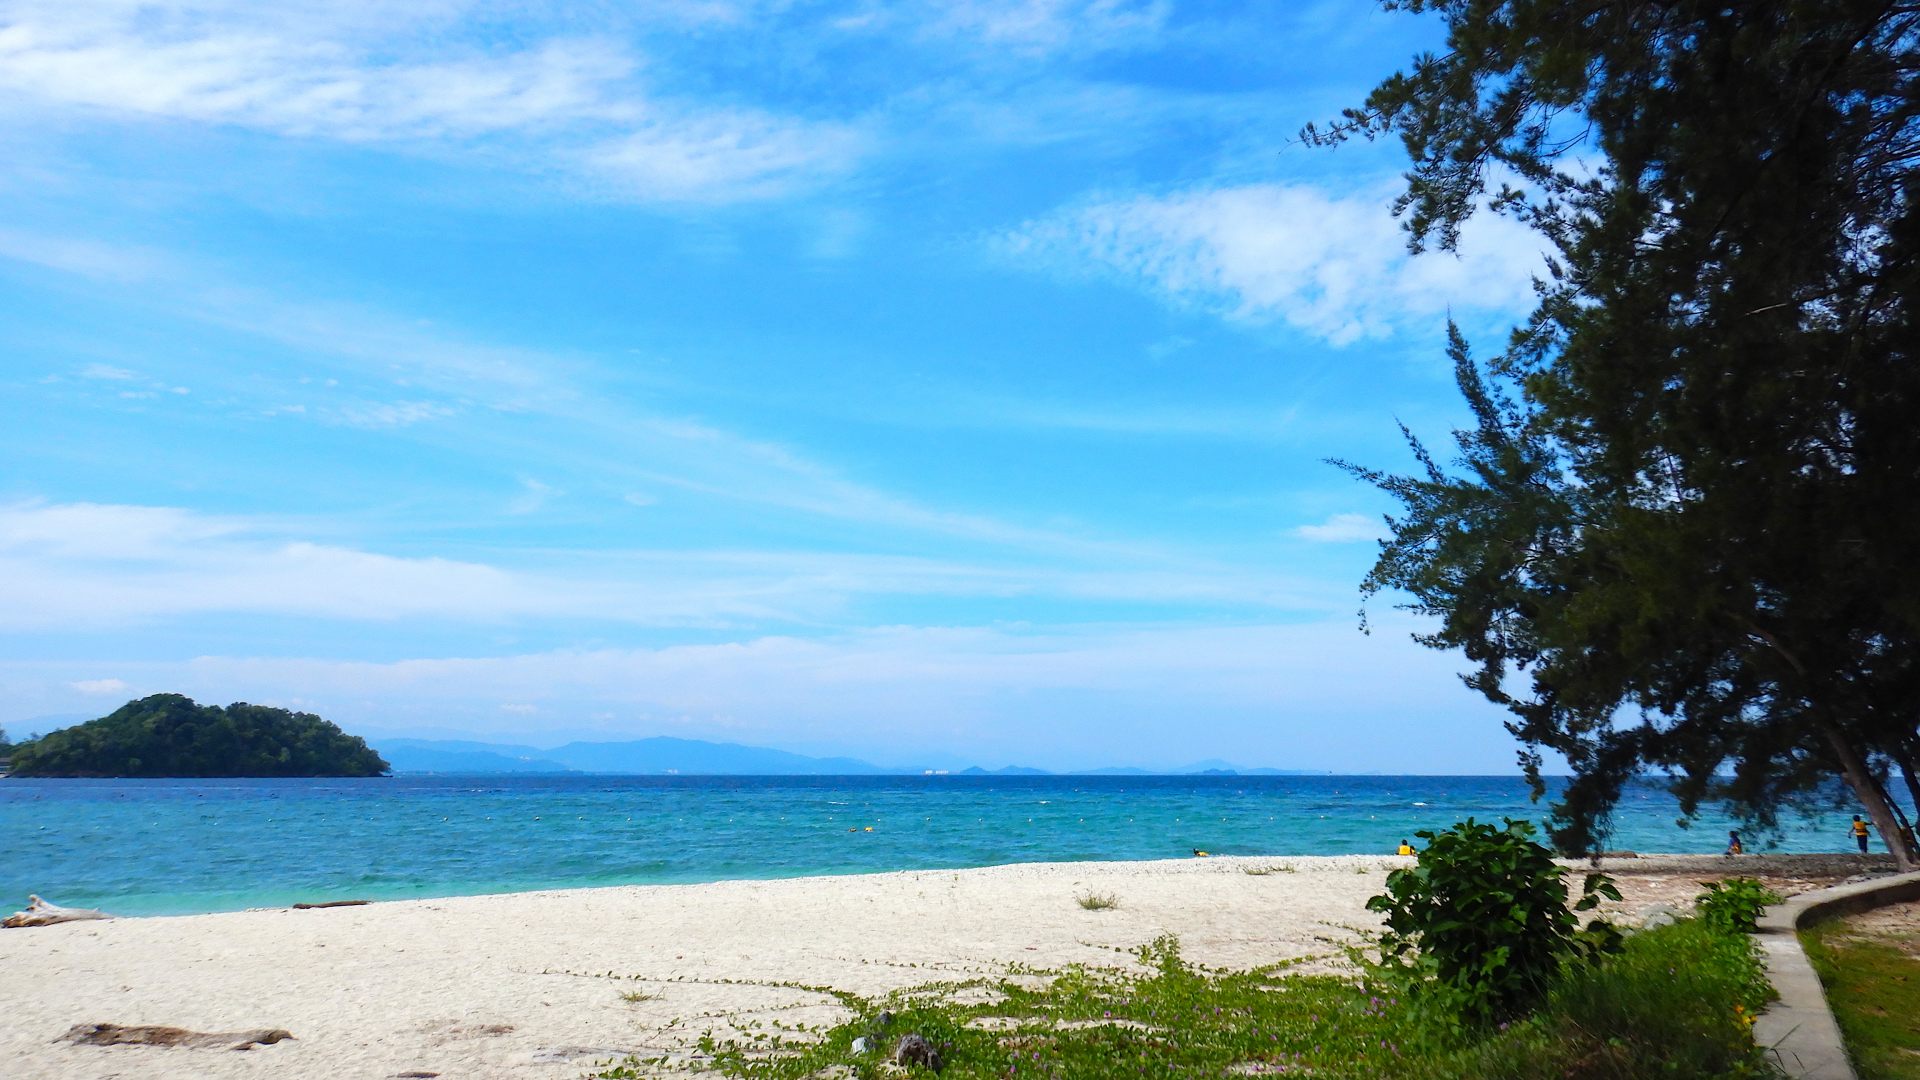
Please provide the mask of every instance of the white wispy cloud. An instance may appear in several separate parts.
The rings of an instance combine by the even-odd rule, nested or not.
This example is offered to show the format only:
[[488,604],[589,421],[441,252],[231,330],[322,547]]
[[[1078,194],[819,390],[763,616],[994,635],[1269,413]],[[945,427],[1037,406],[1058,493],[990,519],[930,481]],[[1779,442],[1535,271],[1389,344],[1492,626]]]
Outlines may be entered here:
[[[396,401],[392,402],[354,402],[328,408],[320,414],[324,421],[357,428],[376,429],[403,427],[455,415],[456,410],[448,404],[429,401]],[[304,407],[286,406],[279,410],[289,412],[305,412]]]
[[1377,539],[1385,528],[1379,519],[1364,514],[1342,513],[1330,516],[1325,522],[1299,526],[1294,531],[1295,535],[1306,540],[1323,543],[1346,543]]
[[1391,187],[1374,186],[1347,195],[1306,184],[1257,184],[1094,201],[1028,223],[998,240],[1003,251],[1024,260],[1040,259],[1067,272],[1096,267],[1178,302],[1201,306],[1237,320],[1282,323],[1336,345],[1387,337],[1417,322],[1423,330],[1449,309],[1506,314],[1522,314],[1533,298],[1531,280],[1542,268],[1540,240],[1517,223],[1491,214],[1477,214],[1464,232],[1460,253],[1407,254],[1404,235],[1390,212]]
[[[420,319],[403,318],[364,304],[290,296],[287,292],[249,284],[243,275],[188,255],[82,237],[18,230],[0,233],[0,258],[77,275],[109,291],[120,289],[141,300],[163,300],[170,312],[347,364],[356,372],[399,389],[439,392],[446,399],[342,400],[322,408],[305,403],[276,403],[272,408],[283,413],[310,413],[325,422],[364,428],[400,427],[451,416],[459,400],[473,400],[492,410],[513,411],[560,406],[573,400],[568,380],[581,366],[576,359],[551,350],[495,345],[470,339]],[[124,369],[95,363],[78,374],[101,381]],[[319,380],[328,390],[339,387],[338,378]],[[64,258],[68,251],[87,252],[87,258]]]
[[[544,729],[563,739],[591,725],[600,737],[634,737],[661,733],[834,746],[877,761],[938,748],[1057,766],[1114,764],[1105,754],[1171,755],[1182,762],[1211,753],[1249,763],[1311,766],[1317,761],[1352,761],[1352,747],[1421,739],[1438,717],[1479,717],[1478,729],[1456,720],[1446,745],[1421,758],[1427,769],[1481,771],[1510,762],[1511,746],[1492,707],[1458,691],[1455,659],[1411,644],[1404,620],[1389,615],[1371,637],[1360,634],[1349,617],[1300,623],[1227,626],[1065,626],[1042,632],[979,626],[880,627],[824,638],[757,636],[713,643],[363,662],[310,658],[228,657],[116,665],[144,685],[164,686],[208,700],[246,699],[307,707],[357,731],[453,726],[477,735],[519,738]],[[50,668],[0,664],[0,684],[43,708],[73,707],[30,681]],[[1062,712],[1056,703],[1067,699],[1098,704]],[[1170,722],[1201,715],[1205,725]]]
[[53,103],[353,141],[379,141],[467,136],[571,121],[627,119],[632,110],[607,90],[630,74],[633,62],[603,45],[591,42],[552,42],[521,52],[448,61],[379,62],[333,42],[288,40],[264,28],[227,29],[207,25],[167,35],[134,18],[117,25],[100,20],[66,21],[43,18],[15,23],[0,31],[0,85]]
[[118,695],[128,692],[129,684],[117,678],[99,678],[101,679],[77,680],[67,684],[75,690],[83,694],[98,696],[105,695]]
[[720,202],[780,195],[812,181],[846,171],[865,152],[865,139],[851,124],[799,123],[750,110],[735,109],[685,116],[651,117],[623,134],[583,149],[574,156],[582,173],[600,183],[612,196],[691,202]]
[[1347,594],[1295,578],[1233,565],[1114,560],[1064,566],[1051,562],[978,562],[880,554],[773,551],[645,551],[578,553],[561,567],[522,567],[435,556],[398,556],[306,537],[288,523],[146,506],[22,503],[0,506],[0,631],[136,625],[205,614],[276,615],[349,621],[446,620],[509,624],[520,621],[593,619],[625,624],[664,626],[818,623],[862,599],[903,597],[1042,598],[1100,603],[1205,605],[1230,610],[1326,611],[1346,607]]
[[72,6],[17,1],[0,9],[0,90],[44,116],[48,109],[236,127],[291,137],[460,151],[493,148],[510,152],[491,157],[591,181],[611,196],[641,200],[721,202],[779,195],[844,169],[861,149],[850,127],[735,105],[712,105],[662,92],[646,83],[643,60],[611,36],[555,37],[520,45],[458,45],[432,34],[419,34],[368,8],[348,6],[321,23],[283,5],[177,4],[159,13],[130,5]]
[[[570,459],[588,462],[599,476],[636,486],[677,489],[797,513],[988,544],[1102,557],[1151,554],[1141,541],[1107,539],[921,503],[848,477],[789,446],[688,419],[654,414],[593,391],[589,364],[579,358],[548,350],[491,344],[364,305],[292,297],[240,283],[185,256],[154,260],[152,273],[134,283],[95,277],[110,288],[137,285],[142,300],[164,299],[171,312],[299,350],[322,364],[385,383],[398,393],[438,392],[440,398],[410,397],[387,401],[357,398],[329,403],[264,401],[257,414],[315,418],[326,423],[376,430],[424,426],[468,410],[544,414],[567,424]],[[527,449],[551,455],[552,445],[540,443]]]
[[28,502],[0,506],[0,550],[12,557],[65,561],[106,559],[135,564],[168,559],[182,552],[209,545],[258,528],[244,519],[200,513],[180,508],[79,503],[51,504]]
[[167,265],[164,256],[137,245],[105,243],[84,238],[37,231],[0,228],[0,257],[44,268],[77,274],[97,280],[124,282],[136,282],[150,279]]
[[[580,9],[539,5],[502,10],[473,0],[412,4],[238,4],[217,0],[138,4],[0,0],[0,113],[54,123],[139,119],[235,128],[293,138],[392,148],[545,177],[590,197],[673,205],[730,203],[812,192],[878,159],[946,160],[972,143],[980,146],[1099,140],[1130,146],[1170,108],[1192,119],[1223,107],[1218,97],[1067,69],[1110,53],[1163,45],[1175,9],[1170,0],[911,0],[850,6],[793,4],[787,0],[664,0]],[[897,58],[844,79],[837,68],[851,52]],[[775,86],[741,74],[751,57],[783,75]],[[690,26],[710,45],[690,46]]]
[[80,378],[111,381],[128,381],[138,378],[137,373],[127,369],[101,363],[90,363],[78,371]]
[[1163,28],[1173,8],[1169,0],[946,0],[925,6],[921,19],[927,33],[972,37],[992,46],[1046,54],[1068,49],[1094,51],[1143,42]]
[[1378,427],[1378,417],[1331,407],[1310,408],[1305,402],[1184,405],[1121,401],[1035,399],[971,394],[957,388],[924,409],[912,412],[912,422],[921,426],[950,425],[958,427],[1011,428],[1107,436],[1270,443],[1296,442],[1320,445],[1331,436]]
[[512,571],[484,563],[437,557],[401,557],[305,539],[272,521],[201,515],[171,508],[88,504],[0,506],[0,629],[128,625],[206,613],[270,614],[353,620],[424,618],[505,621],[528,618],[597,617],[668,626],[780,614],[738,586],[729,591],[713,580],[692,584],[632,579],[615,583]]
[[506,512],[515,515],[522,515],[534,513],[544,506],[550,499],[565,494],[558,489],[533,477],[523,476],[519,479],[519,491],[507,505]]

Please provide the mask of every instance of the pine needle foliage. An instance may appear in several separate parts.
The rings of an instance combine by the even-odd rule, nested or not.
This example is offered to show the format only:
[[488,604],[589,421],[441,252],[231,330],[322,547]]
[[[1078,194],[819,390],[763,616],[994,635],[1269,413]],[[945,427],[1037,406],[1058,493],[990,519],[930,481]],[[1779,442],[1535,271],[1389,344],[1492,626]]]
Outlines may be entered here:
[[1548,257],[1535,309],[1498,353],[1478,361],[1456,330],[1447,346],[1474,425],[1455,434],[1457,458],[1444,462],[1409,434],[1417,470],[1407,475],[1338,462],[1401,504],[1364,592],[1392,591],[1438,622],[1423,642],[1467,656],[1472,688],[1507,709],[1537,793],[1549,751],[1572,766],[1551,834],[1565,852],[1597,852],[1624,782],[1648,768],[1669,774],[1688,814],[1715,799],[1764,832],[1784,808],[1830,804],[1842,781],[1905,867],[1916,855],[1890,784],[1896,772],[1920,802],[1920,578],[1912,564],[1920,545],[1920,334],[1912,324],[1920,274],[1920,5],[1836,0],[1592,4],[1581,0],[1388,0],[1386,7],[1437,16],[1448,29],[1445,51],[1418,56],[1334,124],[1302,133],[1311,144],[1398,136],[1413,162],[1400,202],[1412,247],[1454,248],[1473,213],[1506,213],[1536,230]]

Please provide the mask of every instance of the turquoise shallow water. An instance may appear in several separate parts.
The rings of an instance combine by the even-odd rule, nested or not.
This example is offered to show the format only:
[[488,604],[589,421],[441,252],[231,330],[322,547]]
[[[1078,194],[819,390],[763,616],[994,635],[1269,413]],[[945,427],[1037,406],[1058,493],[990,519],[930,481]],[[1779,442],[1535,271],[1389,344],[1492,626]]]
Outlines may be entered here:
[[[24,905],[27,894],[127,914],[190,913],[343,898],[384,899],[628,883],[663,883],[989,865],[1013,862],[1171,858],[1199,848],[1220,854],[1304,855],[1390,852],[1401,837],[1465,818],[1543,817],[1518,777],[526,777],[491,776],[321,780],[0,780],[0,905]],[[1729,824],[1714,814],[1679,829],[1676,805],[1662,790],[1650,785],[1630,791],[1618,814],[1612,847],[1645,851],[1718,852]],[[1840,814],[1789,828],[1776,850],[1807,852],[1849,850]]]

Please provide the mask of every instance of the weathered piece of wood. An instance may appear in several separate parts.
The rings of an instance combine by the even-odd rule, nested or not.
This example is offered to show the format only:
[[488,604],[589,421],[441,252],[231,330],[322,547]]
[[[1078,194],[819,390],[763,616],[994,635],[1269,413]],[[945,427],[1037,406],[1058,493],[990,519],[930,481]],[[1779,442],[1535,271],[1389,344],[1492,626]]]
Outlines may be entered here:
[[0,921],[0,925],[9,928],[34,927],[74,921],[109,919],[114,917],[98,910],[90,909],[66,908],[46,902],[37,895],[30,895],[28,907]]
[[212,1033],[197,1032],[175,1027],[151,1025],[121,1025],[109,1023],[75,1025],[62,1036],[62,1040],[79,1045],[145,1045],[186,1048],[247,1050],[256,1045],[268,1045],[294,1037],[285,1029],[256,1029],[248,1031]]
[[294,910],[305,910],[360,906],[365,906],[371,902],[360,899],[349,899],[321,902],[298,902],[291,905]]

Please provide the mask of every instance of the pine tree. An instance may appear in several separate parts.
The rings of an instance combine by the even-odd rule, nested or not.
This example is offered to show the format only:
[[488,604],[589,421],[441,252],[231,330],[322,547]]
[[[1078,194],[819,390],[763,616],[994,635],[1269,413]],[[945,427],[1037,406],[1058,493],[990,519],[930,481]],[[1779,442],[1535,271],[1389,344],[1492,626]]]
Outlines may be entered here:
[[1920,242],[1920,5],[1832,0],[1633,4],[1530,0],[1390,0],[1386,7],[1438,13],[1449,29],[1446,53],[1418,57],[1330,128],[1303,133],[1316,145],[1399,134],[1414,162],[1401,202],[1413,247],[1453,248],[1465,219],[1481,208],[1513,215],[1537,229],[1552,252],[1535,311],[1501,353],[1478,365],[1456,333],[1450,349],[1477,426],[1456,436],[1461,455],[1447,468],[1412,439],[1422,472],[1408,477],[1347,465],[1402,503],[1365,590],[1399,589],[1440,622],[1426,644],[1461,651],[1477,666],[1468,683],[1509,710],[1537,791],[1543,749],[1563,754],[1576,775],[1556,810],[1555,840],[1569,850],[1595,850],[1625,780],[1650,766],[1671,772],[1688,812],[1717,797],[1760,825],[1843,779],[1906,869],[1917,854],[1889,785],[1897,771],[1915,797],[1920,738],[1920,381],[1912,322]]

